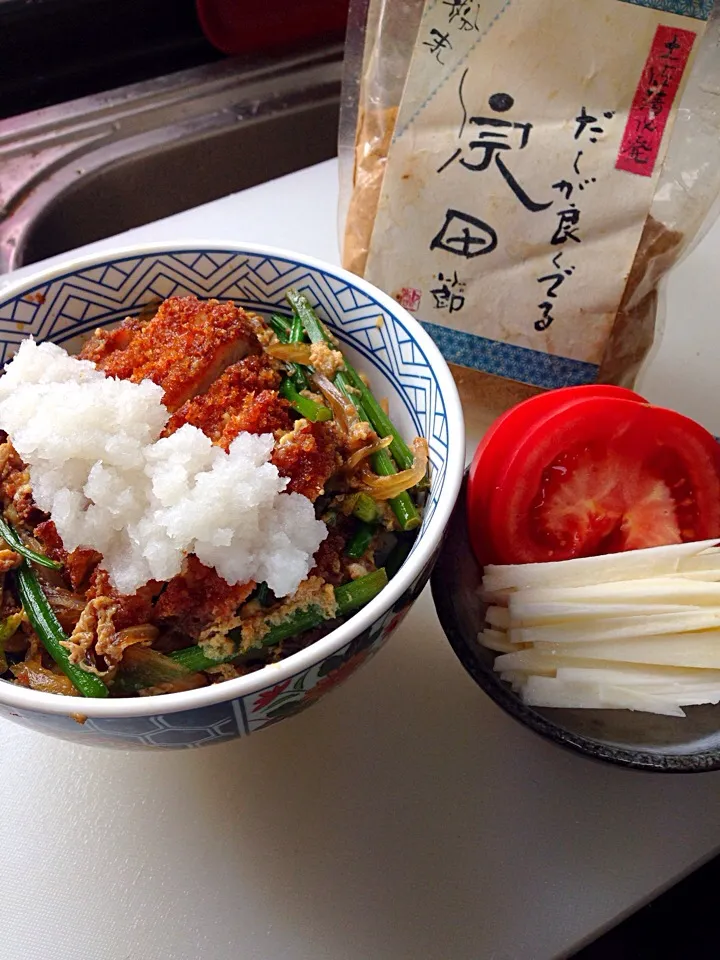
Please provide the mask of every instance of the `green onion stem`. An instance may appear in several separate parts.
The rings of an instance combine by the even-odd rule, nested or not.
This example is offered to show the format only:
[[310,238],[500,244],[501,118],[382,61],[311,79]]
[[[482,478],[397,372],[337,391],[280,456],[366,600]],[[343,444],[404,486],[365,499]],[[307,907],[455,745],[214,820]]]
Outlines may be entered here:
[[324,422],[332,419],[332,412],[328,407],[300,394],[292,383],[290,379],[285,379],[281,384],[279,392],[301,416],[310,421],[315,422]]
[[107,697],[109,692],[107,687],[99,677],[86,671],[70,661],[68,650],[61,644],[67,637],[44,593],[35,574],[30,567],[26,559],[16,571],[16,580],[21,603],[30,623],[49,654],[82,695],[91,698],[100,698]]
[[[272,314],[270,320],[270,325],[281,343],[287,343],[300,342],[304,337],[304,329],[296,330],[296,316],[291,320],[278,314]],[[310,389],[310,384],[302,366],[293,362],[286,362],[289,375],[297,391]],[[292,340],[293,336],[298,336],[300,340]]]
[[374,523],[378,518],[379,511],[376,502],[367,494],[362,492],[356,495],[352,510],[352,514],[358,519],[366,523]]
[[223,663],[237,656],[237,652],[225,658],[219,659],[213,659],[208,657],[204,652],[202,646],[195,645],[190,647],[170,653],[169,658],[179,665],[183,666],[190,672],[198,672]]
[[[334,588],[338,616],[345,616],[365,605],[379,593],[388,582],[388,578],[385,569],[381,568],[365,576]],[[271,625],[261,640],[260,646],[270,646],[319,626],[327,618],[321,608],[313,605],[303,610],[296,610],[279,623]],[[238,650],[223,659],[212,659],[206,656],[201,646],[197,645],[168,654],[170,658],[193,672],[201,671],[225,662],[231,661],[239,656]],[[230,636],[241,633],[237,631],[230,631]]]
[[289,335],[289,343],[302,343],[305,339],[305,328],[299,316],[295,315],[293,318],[292,324]]
[[287,342],[292,326],[292,320],[284,315],[276,314],[272,314],[268,322],[278,338],[283,342]]
[[[361,377],[349,361],[344,356],[345,389],[349,386],[358,392],[360,402],[367,416],[367,420],[380,437],[392,436],[393,440],[390,450],[398,466],[403,470],[412,468],[413,455],[401,435]],[[332,343],[329,333],[317,316],[304,294],[288,290],[287,297],[297,318],[301,320],[311,341],[316,342],[323,340]]]
[[[405,470],[412,465],[413,455],[374,397],[347,359],[343,356],[345,369],[336,373],[334,383],[357,408],[359,416],[372,425],[379,437],[391,435],[393,439],[390,449],[393,453],[398,449]],[[291,289],[286,296],[296,315],[302,322],[310,340],[315,343],[322,341],[333,343],[329,334],[304,295]],[[420,524],[420,516],[408,492],[404,491],[389,501],[402,530],[407,531],[417,528]],[[388,476],[398,473],[396,465],[387,450],[380,450],[370,459],[377,475]],[[366,407],[366,400],[370,401],[373,411],[380,410],[384,419],[379,422],[380,430],[373,420],[373,415]]]
[[345,372],[352,386],[359,391],[359,399],[375,432],[381,437],[392,436],[393,439],[389,449],[400,470],[411,469],[414,459],[413,454],[397,429],[367,386],[352,365],[345,361]]
[[[390,500],[390,504],[403,531],[409,531],[418,527],[422,521],[414,503],[407,490]],[[396,465],[386,449],[382,449],[371,456],[371,463],[376,474],[383,476],[393,476],[397,471]],[[369,421],[366,411],[355,395],[351,392],[344,390],[345,394],[356,406],[359,416],[367,422]]]
[[51,559],[25,546],[18,533],[0,516],[0,536],[8,545],[12,550],[27,559],[31,561],[47,568],[58,570],[62,568],[62,564]]
[[365,605],[377,595],[388,584],[388,578],[384,567],[357,579],[339,586],[335,588],[335,597],[338,608],[338,615],[343,616]]
[[375,532],[374,528],[367,523],[360,522],[357,528],[347,543],[345,549],[345,553],[350,559],[357,560],[364,556],[370,545],[373,539]]

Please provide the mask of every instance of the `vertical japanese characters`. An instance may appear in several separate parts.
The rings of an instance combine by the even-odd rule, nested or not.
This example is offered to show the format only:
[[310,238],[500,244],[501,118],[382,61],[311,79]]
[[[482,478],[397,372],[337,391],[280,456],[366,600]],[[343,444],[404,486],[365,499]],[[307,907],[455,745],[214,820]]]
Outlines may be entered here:
[[[598,181],[594,176],[584,177],[580,168],[584,150],[591,149],[605,133],[605,126],[615,115],[613,110],[592,111],[583,103],[574,119],[573,139],[577,146],[572,166],[560,179],[548,185],[545,196],[532,196],[512,171],[511,152],[525,150],[531,144],[532,122],[512,120],[507,116],[515,106],[515,98],[507,92],[494,92],[488,99],[488,112],[476,115],[469,111],[465,101],[464,88],[470,68],[466,68],[461,75],[457,90],[461,113],[456,146],[435,172],[440,176],[455,163],[473,174],[483,174],[494,167],[505,186],[528,213],[534,215],[552,209],[555,217],[549,238],[547,267],[536,280],[543,288],[541,301],[537,306],[541,315],[532,321],[535,331],[546,331],[555,319],[553,312],[562,285],[573,276],[576,268],[572,255],[555,248],[582,243],[580,194]],[[444,220],[429,242],[430,251],[443,251],[466,260],[491,254],[501,241],[496,225],[489,222],[475,209],[448,207],[444,212]],[[464,291],[466,284],[454,271],[451,276],[439,271],[436,276],[439,284],[431,290],[435,309],[451,313],[459,311],[465,303]]]
[[442,0],[441,6],[448,9],[443,11],[446,16],[446,27],[430,27],[427,31],[426,38],[422,42],[422,46],[428,49],[430,55],[442,66],[446,65],[445,53],[456,51],[456,47],[462,38],[462,34],[471,34],[479,32],[478,22],[480,10],[480,0]]
[[[715,155],[709,141],[717,125],[704,115],[693,124],[691,105],[702,100],[712,116],[718,82],[708,59],[717,47],[718,26],[694,63],[702,62],[708,90],[691,77],[678,135],[665,166],[678,100],[713,0],[679,4],[681,0],[424,0],[403,0],[417,16],[408,29],[413,54],[403,51],[397,68],[403,83],[385,81],[393,56],[370,68],[361,105],[366,119],[355,140],[356,172],[352,197],[367,199],[367,217],[346,234],[360,248],[347,247],[352,263],[424,323],[449,360],[492,375],[542,387],[594,382],[601,367],[620,357],[611,376],[637,369],[637,358],[649,345],[654,318],[654,300],[640,321],[626,311],[626,292],[640,271],[652,285],[671,257],[664,245],[652,247],[652,272],[643,249],[657,233],[645,230],[649,223],[675,224],[676,194],[701,192],[708,166],[700,154]],[[400,2],[379,24],[388,28],[383,51],[398,43]],[[382,110],[377,91],[387,91],[389,108]],[[384,140],[369,127],[380,116]],[[365,175],[368,163],[375,175],[371,182]]]
[[581,225],[581,207],[580,194],[597,182],[595,176],[583,177],[581,170],[581,163],[584,152],[580,145],[584,145],[586,150],[591,148],[605,132],[605,124],[613,120],[615,113],[611,110],[604,111],[601,117],[592,115],[583,104],[575,118],[575,127],[573,139],[578,143],[571,170],[566,177],[552,184],[552,189],[560,193],[562,199],[557,201],[560,208],[555,210],[556,222],[549,243],[550,247],[558,247],[570,243],[568,249],[548,253],[548,272],[536,279],[543,287],[544,298],[538,305],[541,315],[534,322],[534,329],[538,331],[547,330],[555,320],[554,310],[563,284],[572,277],[576,269],[571,250],[573,244],[582,244]]
[[660,25],[656,31],[652,46],[633,100],[616,164],[617,169],[644,176],[652,176],[672,104],[678,92],[681,80],[696,37],[694,32]]

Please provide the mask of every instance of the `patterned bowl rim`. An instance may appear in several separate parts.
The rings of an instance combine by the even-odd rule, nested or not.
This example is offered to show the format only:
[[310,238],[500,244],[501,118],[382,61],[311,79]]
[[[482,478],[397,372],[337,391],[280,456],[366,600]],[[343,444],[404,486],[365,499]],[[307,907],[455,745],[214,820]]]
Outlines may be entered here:
[[363,279],[342,268],[313,257],[282,248],[252,243],[220,242],[189,238],[181,241],[165,242],[159,241],[109,249],[90,255],[73,258],[0,286],[0,304],[19,297],[40,285],[112,261],[135,256],[144,257],[193,251],[247,254],[287,260],[334,277],[354,287],[369,297],[400,323],[423,353],[436,378],[446,411],[448,438],[445,480],[435,511],[411,555],[381,594],[328,635],[276,664],[271,664],[251,674],[199,689],[142,698],[96,700],[79,697],[62,697],[0,682],[0,704],[55,715],[81,714],[94,718],[129,718],[191,710],[252,695],[266,687],[289,678],[332,655],[369,627],[391,608],[430,561],[450,518],[462,481],[465,463],[464,417],[458,391],[446,362],[430,337],[413,317],[393,299]]

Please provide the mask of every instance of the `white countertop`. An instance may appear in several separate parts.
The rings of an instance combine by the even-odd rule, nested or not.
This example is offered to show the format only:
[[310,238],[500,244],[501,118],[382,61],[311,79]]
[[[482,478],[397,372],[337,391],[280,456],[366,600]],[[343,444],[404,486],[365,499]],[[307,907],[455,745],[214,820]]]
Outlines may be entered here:
[[[245,740],[194,751],[129,753],[66,744],[0,721],[0,803],[6,832],[0,862],[3,914],[1,960],[512,960],[543,960],[563,956],[719,849],[718,773],[691,777],[643,774],[594,764],[549,745],[505,716],[468,678],[442,635],[427,589],[388,646],[354,678],[309,711]],[[328,163],[88,247],[94,251],[139,239],[242,239],[271,243],[337,261],[335,164]],[[714,358],[719,357],[720,225],[676,272],[668,288],[668,323],[662,346],[639,384],[647,396],[695,416],[720,434]],[[474,444],[479,429],[469,416],[469,441]],[[364,712],[368,699],[375,705],[371,719]]]

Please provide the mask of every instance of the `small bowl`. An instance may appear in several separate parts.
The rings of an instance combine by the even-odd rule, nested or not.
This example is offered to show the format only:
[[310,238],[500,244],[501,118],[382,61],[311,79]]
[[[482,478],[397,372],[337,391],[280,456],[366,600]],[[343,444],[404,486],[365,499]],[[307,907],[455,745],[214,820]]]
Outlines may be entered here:
[[297,653],[249,675],[200,689],[145,698],[98,700],[41,693],[0,681],[0,716],[65,739],[121,747],[190,747],[244,736],[306,708],[347,677],[376,652],[402,620],[429,579],[462,479],[465,450],[462,411],[454,381],[439,351],[417,322],[391,298],[349,272],[298,254],[267,247],[189,242],[185,244],[150,244],[76,260],[31,276],[0,291],[0,363],[7,361],[25,336],[54,341],[73,353],[95,328],[110,325],[170,296],[194,294],[199,297],[232,300],[247,309],[263,313],[286,309],[283,291],[292,286],[303,289],[340,340],[350,359],[368,374],[378,395],[388,397],[396,425],[408,436],[423,435],[429,440],[432,480],[422,527],[408,559],[390,583],[373,601],[325,637]]
[[466,506],[466,477],[449,524],[443,547],[432,577],[432,594],[440,622],[459,660],[476,683],[510,716],[552,742],[593,759],[646,771],[676,773],[706,772],[720,769],[720,706],[699,706],[686,708],[686,718],[675,718],[625,710],[591,710],[536,708],[528,706],[493,670],[496,653],[482,646],[476,639],[484,620],[485,606],[480,598],[482,571],[474,556],[468,537]]

